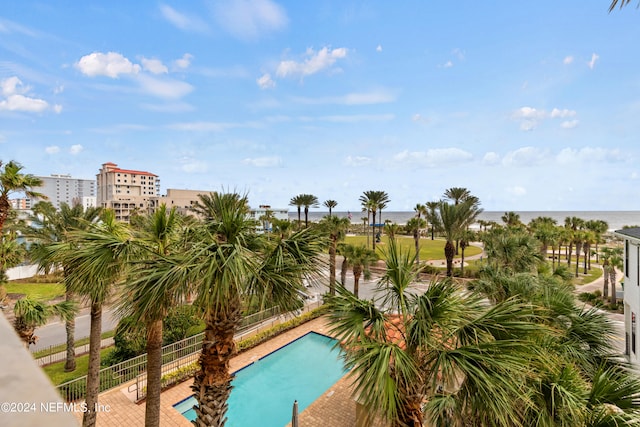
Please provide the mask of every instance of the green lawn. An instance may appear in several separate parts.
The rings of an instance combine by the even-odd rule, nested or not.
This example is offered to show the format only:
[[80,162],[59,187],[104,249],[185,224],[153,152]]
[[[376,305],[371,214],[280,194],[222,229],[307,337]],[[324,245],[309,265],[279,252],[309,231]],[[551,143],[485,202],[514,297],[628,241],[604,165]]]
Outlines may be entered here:
[[[578,285],[578,286],[591,283],[601,277],[603,273],[602,267],[599,265],[594,263],[591,269],[589,269],[587,275],[583,274],[583,269],[582,264],[579,270],[579,277],[574,277],[572,281],[574,285]],[[571,271],[575,273],[575,263],[572,263],[571,267]]]
[[60,283],[26,283],[9,282],[5,286],[8,293],[25,294],[30,298],[46,301],[49,301],[58,297],[64,296],[65,292],[64,284]]
[[[88,371],[89,355],[86,354],[81,356],[76,357],[76,370],[72,372],[64,372],[65,361],[58,362],[44,367],[42,368],[52,381],[55,386],[86,375]],[[109,347],[101,350],[101,359],[105,358],[109,352],[113,351],[113,347]]]
[[[430,260],[441,260],[445,259],[444,252],[445,241],[441,239],[432,240],[429,238],[420,238],[420,260],[424,262]],[[414,252],[414,241],[412,237],[404,236],[400,236],[396,239],[402,249],[411,251],[412,255]],[[361,244],[367,246],[367,236],[347,236],[344,242],[350,244]],[[381,243],[376,243],[376,249],[381,259],[384,259],[384,251],[388,244],[388,237],[383,235]],[[472,246],[465,248],[465,258],[474,255],[480,254],[482,249]],[[370,246],[371,244],[371,236],[370,238]],[[459,259],[458,255],[455,259]]]

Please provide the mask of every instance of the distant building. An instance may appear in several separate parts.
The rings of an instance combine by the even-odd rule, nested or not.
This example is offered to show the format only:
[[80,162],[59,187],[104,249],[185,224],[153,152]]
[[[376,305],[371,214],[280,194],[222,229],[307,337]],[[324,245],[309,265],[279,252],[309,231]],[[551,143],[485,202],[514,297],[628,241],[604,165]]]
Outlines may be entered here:
[[249,218],[257,221],[256,228],[257,232],[271,231],[273,219],[289,221],[289,212],[288,208],[273,208],[269,205],[260,205],[259,207],[250,209],[249,214]]
[[115,213],[116,219],[128,223],[133,212],[148,213],[154,210],[160,196],[160,180],[158,176],[149,172],[136,170],[122,169],[115,163],[108,162],[103,164],[97,176],[97,206],[112,209]]
[[26,210],[31,209],[31,199],[27,198],[18,198],[14,199],[10,199],[9,202],[13,210]]
[[167,194],[159,197],[157,200],[157,206],[164,204],[166,205],[168,209],[175,207],[177,212],[183,214],[196,216],[196,214],[191,210],[193,206],[199,199],[199,195],[207,195],[211,193],[211,191],[197,190],[171,189],[167,189]]
[[640,228],[629,228],[615,231],[616,235],[624,240],[624,256],[623,260],[624,278],[624,299],[625,345],[625,353],[630,363],[640,368],[640,343],[638,343],[638,334],[640,331],[638,327],[638,317],[640,314]]
[[[34,191],[43,194],[47,197],[47,201],[51,202],[56,209],[60,209],[60,204],[64,202],[70,206],[77,204],[82,204],[85,208],[96,206],[96,180],[72,178],[71,175],[53,174],[50,176],[37,176],[44,182],[42,186],[33,188]],[[32,205],[45,199],[33,198]]]

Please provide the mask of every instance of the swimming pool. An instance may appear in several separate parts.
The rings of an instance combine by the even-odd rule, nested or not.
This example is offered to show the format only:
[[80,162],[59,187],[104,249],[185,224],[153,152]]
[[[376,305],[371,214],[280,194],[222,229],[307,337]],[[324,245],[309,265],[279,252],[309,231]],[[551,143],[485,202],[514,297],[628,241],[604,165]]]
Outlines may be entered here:
[[[229,404],[227,427],[250,427],[254,426],[275,427],[282,427],[291,421],[291,413],[294,400],[298,401],[300,412],[318,398],[347,372],[339,358],[339,350],[334,347],[336,340],[316,333],[310,332],[294,341],[236,372],[232,383],[233,387],[228,403]],[[192,408],[196,403],[195,398],[189,397],[173,406],[189,420],[195,419],[195,412]]]

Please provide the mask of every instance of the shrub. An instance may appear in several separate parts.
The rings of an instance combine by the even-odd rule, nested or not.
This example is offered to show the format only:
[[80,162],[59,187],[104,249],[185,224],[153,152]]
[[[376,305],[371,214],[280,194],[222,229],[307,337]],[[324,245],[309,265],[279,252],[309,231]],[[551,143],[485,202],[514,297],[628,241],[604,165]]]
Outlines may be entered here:
[[598,290],[596,290],[592,293],[598,298],[602,297],[602,291]]

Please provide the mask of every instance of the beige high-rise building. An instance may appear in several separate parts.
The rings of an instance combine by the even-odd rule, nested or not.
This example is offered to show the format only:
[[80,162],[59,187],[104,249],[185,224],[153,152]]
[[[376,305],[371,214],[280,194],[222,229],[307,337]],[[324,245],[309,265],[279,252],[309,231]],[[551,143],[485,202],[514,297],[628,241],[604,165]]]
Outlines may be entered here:
[[114,210],[117,220],[128,222],[132,213],[137,212],[143,213],[152,212],[155,208],[160,192],[160,180],[158,176],[149,172],[119,168],[115,163],[108,162],[103,164],[97,176],[97,206]]
[[157,199],[157,206],[164,204],[166,205],[168,210],[175,207],[177,212],[186,215],[199,216],[191,210],[193,206],[199,199],[199,195],[209,195],[212,191],[198,190],[174,189],[167,189],[167,194],[162,196]]

